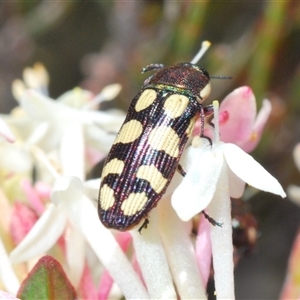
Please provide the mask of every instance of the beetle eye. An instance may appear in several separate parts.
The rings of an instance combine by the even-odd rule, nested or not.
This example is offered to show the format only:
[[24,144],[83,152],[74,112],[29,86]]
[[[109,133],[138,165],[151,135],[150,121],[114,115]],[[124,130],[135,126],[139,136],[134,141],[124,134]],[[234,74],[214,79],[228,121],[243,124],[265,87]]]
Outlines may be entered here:
[[211,85],[209,81],[206,86],[200,91],[200,97],[202,100],[201,102],[205,100],[209,95],[211,91]]

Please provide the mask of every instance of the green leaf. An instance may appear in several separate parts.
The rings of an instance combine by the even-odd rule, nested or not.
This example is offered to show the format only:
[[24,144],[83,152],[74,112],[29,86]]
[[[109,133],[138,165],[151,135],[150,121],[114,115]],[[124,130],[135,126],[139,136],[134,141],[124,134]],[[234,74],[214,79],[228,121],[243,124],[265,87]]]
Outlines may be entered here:
[[37,263],[31,271],[23,282],[18,292],[17,297],[23,299],[21,300],[32,299],[76,299],[76,293],[73,287],[67,277],[62,267],[59,262],[50,256],[43,256]]

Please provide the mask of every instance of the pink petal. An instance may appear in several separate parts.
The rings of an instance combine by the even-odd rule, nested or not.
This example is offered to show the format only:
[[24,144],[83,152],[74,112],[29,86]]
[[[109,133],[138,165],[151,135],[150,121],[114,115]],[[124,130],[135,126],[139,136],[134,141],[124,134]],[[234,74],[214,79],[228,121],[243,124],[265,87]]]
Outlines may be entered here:
[[250,87],[245,86],[236,89],[227,96],[223,101],[220,106],[220,110],[219,119],[221,140],[224,142],[230,142],[234,143],[238,145],[248,139],[251,134],[255,119],[256,115],[256,103],[254,95]]
[[204,286],[206,286],[209,278],[211,267],[212,247],[210,237],[210,228],[211,224],[201,215],[200,221],[199,224],[198,231],[195,248],[196,248],[196,255],[198,264],[200,271],[200,272]]
[[269,100],[265,99],[262,104],[262,107],[259,112],[256,119],[251,133],[249,137],[245,142],[240,144],[240,147],[246,152],[251,152],[257,145],[261,138],[264,129],[272,109],[271,103]]
[[116,239],[121,248],[124,252],[126,252],[132,240],[132,237],[130,233],[128,232],[118,232],[116,236]]
[[27,197],[28,201],[37,214],[41,215],[43,212],[45,208],[44,209],[44,205],[35,189],[33,187],[31,183],[28,179],[24,179],[23,181],[22,179],[21,186],[22,188]]
[[53,189],[49,185],[43,182],[37,181],[34,186],[35,190],[37,193],[39,197],[42,201],[48,201],[50,198],[51,189]]
[[99,286],[99,294],[98,299],[103,300],[109,299],[108,298],[108,296],[111,289],[113,283],[113,279],[112,278],[107,270],[106,269],[101,277],[101,278]]
[[84,269],[82,276],[79,289],[81,293],[81,298],[84,299],[98,299],[97,295],[97,291],[93,283],[93,280],[90,268],[89,267],[86,263]]
[[36,222],[38,218],[37,214],[30,208],[26,205],[23,203],[19,202],[15,202],[14,204],[13,211],[11,219],[10,230],[12,238],[15,244],[18,245],[23,239],[27,234]]

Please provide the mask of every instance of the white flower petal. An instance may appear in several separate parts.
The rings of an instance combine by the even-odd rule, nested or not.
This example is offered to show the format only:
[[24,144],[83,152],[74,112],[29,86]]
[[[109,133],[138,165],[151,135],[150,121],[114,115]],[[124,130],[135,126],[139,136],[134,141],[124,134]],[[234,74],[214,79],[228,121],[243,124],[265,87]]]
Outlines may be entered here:
[[125,115],[117,114],[110,114],[106,112],[98,111],[82,111],[79,116],[80,120],[81,120],[88,124],[96,124],[109,132],[118,132],[125,118]]
[[63,133],[60,148],[60,159],[63,176],[75,176],[83,180],[84,178],[84,144],[82,126],[80,123],[74,122],[69,122],[63,129]]
[[[94,148],[100,151],[101,152],[108,153],[116,137],[117,130],[115,133],[108,132],[107,130],[103,130],[101,127],[93,125],[89,125],[85,126],[85,134],[86,142],[89,146]],[[121,122],[118,127],[119,129],[121,126]]]
[[89,197],[90,199],[95,200],[93,199],[98,199],[100,185],[101,181],[100,178],[96,178],[98,179],[93,179],[85,181],[84,184],[84,191],[85,195]]
[[23,174],[31,172],[32,168],[32,159],[28,152],[23,149],[19,147],[19,145],[7,143],[5,143],[1,145],[0,150],[0,157],[2,158],[0,161],[0,169],[3,170],[14,173],[23,173]]
[[1,238],[0,239],[0,276],[1,286],[4,286],[7,291],[12,294],[16,295],[17,292],[19,288],[19,281],[12,267],[11,262],[10,262],[6,251]]
[[79,283],[82,276],[83,271],[85,262],[85,256],[86,244],[85,240],[81,234],[81,233],[70,225],[69,225],[65,236],[66,246],[66,259],[68,263],[69,268],[68,269],[68,277],[71,282],[73,286],[77,287]]
[[219,144],[223,152],[229,167],[234,173],[244,181],[250,185],[258,189],[276,194],[282,197],[287,197],[283,189],[277,180],[268,172],[256,161],[248,154],[235,145],[227,143],[229,144]]
[[103,88],[103,89],[99,95],[100,95],[107,101],[114,99],[120,92],[122,88],[123,87],[119,84],[112,84]]
[[49,130],[49,123],[47,122],[42,122],[37,125],[36,126],[33,131],[28,138],[26,142],[27,145],[37,145],[47,134]]
[[227,172],[228,173],[226,162],[224,164],[218,181],[218,185],[216,191],[212,200],[208,207],[208,214],[218,222],[222,223],[222,227],[216,226],[211,226],[212,251],[213,255],[213,262],[215,286],[217,299],[235,299],[234,294],[234,278],[233,273],[234,269],[233,258],[232,230],[231,219],[231,201],[229,195]]
[[20,100],[20,104],[23,109],[27,112],[29,116],[36,120],[45,121],[57,117],[60,106],[60,104],[55,102],[51,99],[42,95],[34,90],[27,90],[23,95]]
[[58,97],[56,101],[63,103],[70,107],[80,109],[82,108],[82,106],[89,102],[94,96],[94,94],[89,91],[80,88],[80,87],[76,87],[71,90],[66,92],[59,97]]
[[101,223],[97,215],[97,211],[92,203],[82,192],[83,188],[82,183],[79,178],[73,177],[72,178],[60,177],[55,183],[51,196],[52,201],[61,207],[68,215],[73,226],[79,230],[90,244],[99,259],[113,278],[116,283],[123,292],[126,299],[149,299],[149,296],[144,287],[134,270],[110,231],[105,228]]
[[131,231],[136,257],[139,263],[147,289],[152,299],[176,299],[176,293],[174,289],[172,277],[169,268],[165,250],[159,235],[157,210],[152,210],[150,216],[150,223],[147,229],[142,230],[141,235],[136,228]]
[[[180,299],[206,299],[206,290],[203,284],[201,284],[201,278],[196,259],[192,240],[190,236],[191,228],[191,222],[183,222],[177,215],[171,206],[169,197],[161,200],[158,206],[159,216],[159,231],[165,250],[168,259],[169,265]],[[149,227],[152,226],[152,218],[150,221]]]
[[184,221],[190,220],[194,215],[200,212],[207,207],[212,198],[216,188],[216,184],[223,164],[223,155],[219,147],[212,147],[209,145],[203,145],[197,148],[192,146],[185,151],[185,159],[193,166],[185,168],[183,162],[183,166],[187,173],[179,186],[174,192],[172,198],[172,206],[180,218]]
[[98,106],[101,102],[105,101],[109,101],[113,99],[118,95],[122,88],[123,87],[119,84],[112,84],[102,88],[104,89],[89,102],[82,108],[86,110],[91,109],[92,109]]
[[32,259],[48,251],[55,243],[62,234],[65,227],[67,219],[65,214],[59,209],[52,204],[49,205],[49,206],[22,241],[10,254],[10,258],[13,263],[18,263]]
[[229,187],[230,197],[235,198],[239,198],[243,195],[245,188],[245,181],[244,181],[239,177],[229,168],[228,169]]

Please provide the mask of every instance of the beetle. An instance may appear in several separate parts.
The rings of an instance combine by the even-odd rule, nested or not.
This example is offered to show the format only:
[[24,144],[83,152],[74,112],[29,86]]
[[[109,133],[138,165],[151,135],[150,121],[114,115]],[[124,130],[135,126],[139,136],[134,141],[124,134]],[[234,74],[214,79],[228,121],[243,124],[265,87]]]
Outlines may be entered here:
[[101,177],[101,183],[98,200],[98,212],[100,220],[106,227],[124,231],[128,230],[145,220],[140,230],[149,223],[147,217],[149,212],[156,206],[166,190],[176,170],[178,170],[184,177],[185,173],[179,165],[181,155],[193,130],[196,120],[200,117],[202,126],[201,134],[203,135],[204,120],[205,114],[211,111],[210,106],[204,108],[202,104],[211,91],[209,72],[193,63],[181,63],[176,65],[166,67],[161,64],[152,64],[144,68],[142,72],[157,71],[145,81],[140,91],[132,101],[124,122],[107,156]]

